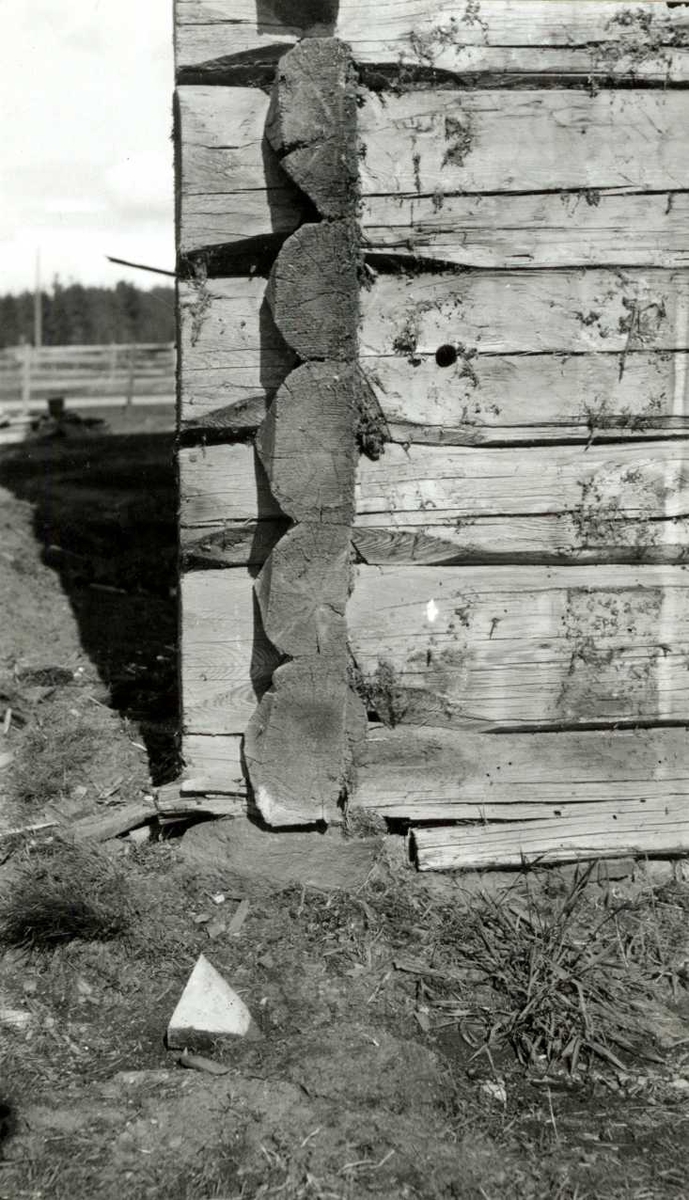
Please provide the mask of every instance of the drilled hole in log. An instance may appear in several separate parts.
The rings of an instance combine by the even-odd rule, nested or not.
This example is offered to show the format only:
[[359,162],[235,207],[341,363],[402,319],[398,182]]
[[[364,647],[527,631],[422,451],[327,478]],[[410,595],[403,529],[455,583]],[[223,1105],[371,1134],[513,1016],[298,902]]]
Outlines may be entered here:
[[450,344],[442,344],[436,351],[435,357],[437,365],[442,368],[446,368],[455,364],[458,356],[456,348]]

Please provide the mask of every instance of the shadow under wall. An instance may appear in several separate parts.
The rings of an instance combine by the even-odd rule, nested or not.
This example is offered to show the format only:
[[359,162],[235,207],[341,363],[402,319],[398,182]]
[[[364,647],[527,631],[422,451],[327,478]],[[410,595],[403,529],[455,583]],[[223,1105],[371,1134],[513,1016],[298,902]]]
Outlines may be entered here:
[[287,33],[299,38],[307,33],[313,36],[334,36],[339,12],[339,0],[256,0],[256,22],[258,33],[265,36]]

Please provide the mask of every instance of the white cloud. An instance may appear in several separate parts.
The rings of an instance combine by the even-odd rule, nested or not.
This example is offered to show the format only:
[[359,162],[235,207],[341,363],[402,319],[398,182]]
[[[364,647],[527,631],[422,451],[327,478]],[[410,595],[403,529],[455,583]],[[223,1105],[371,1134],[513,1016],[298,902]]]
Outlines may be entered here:
[[[170,141],[172,87],[172,0],[18,0],[0,0],[3,27],[13,32],[0,82],[0,109],[3,113],[3,135],[0,141],[0,190],[4,199],[0,213],[0,292],[32,286],[34,253],[40,247],[45,279],[56,273],[88,283],[116,282],[105,254],[116,254],[171,269],[174,262],[172,147]],[[155,277],[129,272],[130,277],[144,287],[156,281]]]

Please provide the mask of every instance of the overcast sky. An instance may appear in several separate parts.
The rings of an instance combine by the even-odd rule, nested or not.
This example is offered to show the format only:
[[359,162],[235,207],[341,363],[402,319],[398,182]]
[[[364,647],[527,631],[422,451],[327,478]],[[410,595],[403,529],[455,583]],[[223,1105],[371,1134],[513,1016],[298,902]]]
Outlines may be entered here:
[[1,27],[4,31],[3,69],[0,73],[0,293],[33,287],[36,251],[40,250],[43,284],[47,287],[56,273],[64,281],[113,285],[122,277],[144,286],[165,282],[163,278],[109,265],[108,254],[169,269],[174,265],[173,149],[171,140],[172,54],[172,0],[0,0]]

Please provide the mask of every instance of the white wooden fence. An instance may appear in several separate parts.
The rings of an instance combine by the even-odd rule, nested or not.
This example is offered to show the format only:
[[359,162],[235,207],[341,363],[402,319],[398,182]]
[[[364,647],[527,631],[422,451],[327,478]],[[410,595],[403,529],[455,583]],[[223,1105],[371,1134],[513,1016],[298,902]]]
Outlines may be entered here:
[[42,403],[53,397],[63,396],[67,404],[78,402],[79,407],[94,407],[116,403],[164,403],[173,401],[175,393],[175,347],[173,343],[135,344],[113,344],[107,345],[82,345],[33,347],[28,345],[0,350],[0,406],[7,408],[20,406],[26,413],[33,404]]

